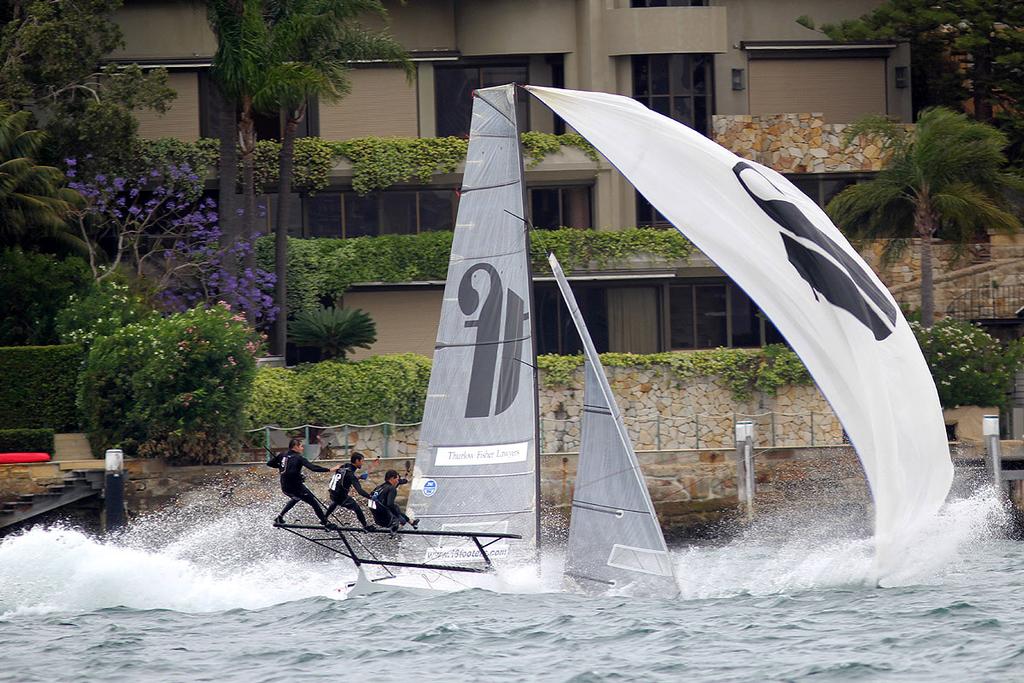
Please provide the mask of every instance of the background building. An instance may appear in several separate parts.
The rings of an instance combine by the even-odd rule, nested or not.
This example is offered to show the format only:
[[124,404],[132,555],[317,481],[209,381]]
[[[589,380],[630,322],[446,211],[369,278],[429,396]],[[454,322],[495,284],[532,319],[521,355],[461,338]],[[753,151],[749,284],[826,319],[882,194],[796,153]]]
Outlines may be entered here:
[[[874,0],[417,0],[404,5],[390,1],[391,31],[410,52],[417,70],[412,81],[399,69],[379,64],[355,65],[351,94],[338,104],[311,103],[303,134],[335,139],[375,136],[465,136],[468,132],[473,88],[515,82],[622,93],[713,137],[740,154],[773,165],[820,203],[878,167],[870,149],[849,153],[839,143],[842,125],[868,114],[884,114],[910,121],[909,49],[897,43],[835,44],[794,21],[806,13],[820,23],[858,16],[881,3]],[[695,257],[679,264],[630,264],[580,274],[578,295],[600,350],[643,352],[723,346],[754,346],[780,340],[749,299],[706,259]],[[217,95],[207,72],[216,46],[202,3],[149,0],[128,0],[117,16],[127,43],[116,59],[169,68],[178,97],[165,115],[139,114],[144,137],[215,138]],[[438,175],[428,185],[408,184],[361,196],[351,190],[351,167],[339,163],[326,190],[297,201],[287,229],[301,237],[347,237],[453,229],[460,174]],[[610,230],[663,223],[661,218],[605,160],[595,163],[578,150],[566,148],[527,171],[529,214],[535,227]],[[441,295],[441,282],[354,286],[345,296],[345,305],[364,308],[377,320],[380,340],[371,352],[432,351]],[[574,352],[578,347],[552,282],[537,281],[540,352]],[[521,100],[522,129],[560,134],[566,126],[537,100]],[[262,139],[279,137],[280,121],[264,117],[257,128]],[[271,208],[277,198],[271,193],[263,199]]]

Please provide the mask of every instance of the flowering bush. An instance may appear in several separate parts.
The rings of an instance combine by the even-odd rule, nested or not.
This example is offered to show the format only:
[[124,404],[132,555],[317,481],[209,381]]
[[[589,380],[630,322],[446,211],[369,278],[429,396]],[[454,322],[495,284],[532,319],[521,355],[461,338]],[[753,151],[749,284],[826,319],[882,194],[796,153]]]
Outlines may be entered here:
[[109,337],[96,340],[83,371],[79,401],[95,451],[118,444],[130,455],[164,458],[174,463],[213,463],[225,460],[233,450],[241,434],[243,413],[255,373],[254,357],[259,347],[242,314],[232,311],[226,303],[207,308],[196,308],[164,318],[154,318],[127,326]]
[[92,290],[84,294],[73,294],[68,297],[66,305],[56,314],[56,331],[62,343],[77,343],[91,345],[96,338],[109,336],[127,325],[144,319],[155,314],[140,294],[132,292],[127,284],[120,280],[107,280],[100,283]]
[[139,282],[147,282],[159,301],[167,310],[179,312],[200,304],[210,306],[222,300],[253,314],[256,322],[271,322],[276,311],[271,296],[265,293],[273,288],[274,274],[261,269],[243,269],[236,273],[233,265],[243,262],[253,246],[243,239],[222,247],[216,202],[202,195],[203,179],[186,163],[170,164],[133,178],[113,177],[99,174],[87,179],[78,179],[76,159],[65,159],[69,186],[85,198],[85,204],[73,214],[82,239],[89,245],[89,262],[96,281],[100,283],[127,268]]
[[928,329],[915,322],[910,323],[934,378],[941,403],[944,407],[955,407],[961,405],[1004,406],[1015,374],[1024,358],[1024,346],[1018,341],[1005,346],[977,326],[952,319],[943,319]]

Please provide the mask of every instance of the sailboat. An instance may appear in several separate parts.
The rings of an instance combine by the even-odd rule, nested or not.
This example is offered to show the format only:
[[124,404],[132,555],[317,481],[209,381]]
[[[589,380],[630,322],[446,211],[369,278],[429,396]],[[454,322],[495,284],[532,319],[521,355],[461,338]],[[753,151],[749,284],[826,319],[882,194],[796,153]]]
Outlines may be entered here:
[[585,378],[580,449],[572,503],[564,576],[570,586],[590,593],[627,586],[666,596],[677,595],[678,590],[671,561],[645,480],[606,375],[573,293],[556,256],[550,254],[549,264],[583,345]]
[[[499,534],[519,537],[495,539],[483,554],[475,536],[443,535],[411,539],[405,551],[424,563],[475,563],[536,561],[540,544],[539,409],[536,371],[529,233],[525,213],[522,157],[516,117],[514,84],[475,90],[467,157],[419,442],[407,508],[408,515],[419,520],[419,529],[447,534]],[[370,586],[361,569],[357,592],[395,587],[441,589],[449,582],[456,588],[466,585],[464,578],[441,580],[436,572],[407,573],[381,580]]]

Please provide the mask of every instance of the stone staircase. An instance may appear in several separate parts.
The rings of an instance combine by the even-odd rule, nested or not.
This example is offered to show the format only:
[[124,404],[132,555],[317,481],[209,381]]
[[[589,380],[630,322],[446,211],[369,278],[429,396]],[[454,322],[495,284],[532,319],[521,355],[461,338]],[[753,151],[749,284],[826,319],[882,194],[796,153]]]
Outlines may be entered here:
[[0,535],[4,528],[20,523],[37,516],[102,493],[105,473],[102,469],[91,468],[89,469],[77,469],[67,472],[60,483],[50,485],[41,493],[19,495],[17,499],[0,503]]
[[[970,319],[978,317],[1002,317],[995,315],[972,315],[963,304],[976,299],[984,299],[989,309],[1014,312],[1023,305],[1024,301],[1000,301],[1001,296],[1018,297],[1020,285],[1024,285],[1024,258],[1013,257],[996,259],[954,270],[936,274],[934,281],[935,312],[940,316],[944,314],[959,318]],[[915,308],[920,307],[920,287],[919,280],[890,287],[892,293],[899,303]]]

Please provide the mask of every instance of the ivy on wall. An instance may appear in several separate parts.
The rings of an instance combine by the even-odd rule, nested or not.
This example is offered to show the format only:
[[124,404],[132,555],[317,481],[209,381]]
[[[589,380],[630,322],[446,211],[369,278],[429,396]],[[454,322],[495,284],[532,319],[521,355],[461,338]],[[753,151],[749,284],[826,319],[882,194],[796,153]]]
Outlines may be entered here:
[[[334,303],[352,284],[359,282],[402,282],[446,279],[453,232],[439,231],[410,235],[390,235],[344,239],[289,239],[288,274],[288,308],[290,314]],[[637,228],[620,231],[599,231],[565,228],[558,230],[531,230],[531,251],[536,272],[549,272],[546,255],[553,251],[568,271],[594,266],[603,267],[612,261],[643,255],[678,261],[687,259],[694,247],[677,231]],[[257,262],[262,269],[273,270],[274,249],[272,236],[257,240]]]
[[[385,189],[399,183],[413,181],[423,184],[429,183],[434,175],[454,173],[466,156],[468,140],[453,137],[431,138],[373,137],[334,141],[312,137],[296,138],[293,186],[298,192],[315,193],[328,187],[330,172],[340,158],[347,158],[353,165],[352,187],[359,194]],[[199,173],[215,172],[218,158],[218,140],[206,138],[191,142],[166,138],[143,142],[142,160],[146,166],[187,163]],[[596,150],[577,134],[556,135],[536,132],[522,133],[522,143],[531,168],[568,145],[580,149],[596,163],[598,159]],[[255,176],[258,190],[274,185],[278,182],[280,143],[272,140],[262,140],[257,143],[255,154]]]
[[530,131],[521,134],[521,140],[528,160],[527,167],[532,168],[542,162],[546,156],[560,152],[563,146],[574,147],[584,152],[596,164],[599,160],[597,150],[579,134],[571,133],[557,135]]

